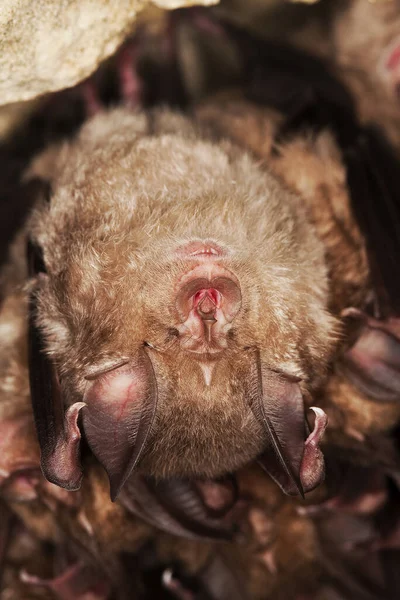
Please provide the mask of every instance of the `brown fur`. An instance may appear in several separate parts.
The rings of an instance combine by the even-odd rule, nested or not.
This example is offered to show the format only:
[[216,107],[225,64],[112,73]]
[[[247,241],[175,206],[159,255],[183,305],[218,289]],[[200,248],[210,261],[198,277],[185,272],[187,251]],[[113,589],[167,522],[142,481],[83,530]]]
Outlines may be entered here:
[[[184,117],[164,111],[149,116],[118,110],[98,116],[84,127],[76,141],[60,150],[51,178],[53,193],[50,210],[44,206],[38,207],[30,225],[34,237],[43,249],[48,274],[39,292],[40,322],[47,336],[49,352],[60,369],[69,400],[80,398],[86,387],[85,376],[103,364],[134,357],[146,341],[160,384],[156,422],[142,468],[158,476],[191,475],[216,476],[245,464],[262,450],[265,439],[245,399],[245,381],[250,368],[244,347],[259,347],[267,367],[301,377],[310,390],[323,375],[332,347],[334,321],[327,311],[327,282],[323,248],[312,231],[302,203],[271,174],[227,141],[216,143],[206,138]],[[228,249],[220,263],[237,275],[242,291],[242,308],[235,319],[228,350],[216,365],[211,386],[206,386],[199,365],[184,353],[169,332],[178,323],[174,301],[179,277],[197,262],[185,263],[172,254],[180,244],[199,239],[210,239]],[[40,175],[45,158],[32,170]]]

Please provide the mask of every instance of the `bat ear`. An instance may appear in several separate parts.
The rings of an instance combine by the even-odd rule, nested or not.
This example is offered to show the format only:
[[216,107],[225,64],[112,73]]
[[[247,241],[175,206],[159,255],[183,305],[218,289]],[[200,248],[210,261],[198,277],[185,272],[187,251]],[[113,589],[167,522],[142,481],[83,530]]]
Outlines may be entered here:
[[64,414],[64,405],[59,384],[54,366],[45,352],[42,336],[36,322],[36,293],[34,289],[29,302],[29,325],[28,342],[30,383],[31,397],[35,422],[41,453],[41,467],[46,478],[51,482],[69,490],[79,489],[82,475],[79,461],[80,431],[78,425],[78,419],[83,403],[74,403]]
[[379,321],[368,316],[355,309],[347,309],[342,316],[349,318],[357,324],[358,335],[356,341],[345,353],[340,368],[350,381],[371,399],[379,401],[400,401],[400,319],[392,318],[385,321]]
[[[32,291],[29,299],[28,336],[28,353],[31,399],[39,444],[41,451],[41,467],[46,478],[51,482],[69,490],[79,489],[82,475],[79,459],[80,433],[78,425],[78,419],[83,403],[75,403],[65,412],[61,390],[54,366],[45,351],[43,337],[37,324],[37,294],[39,283]],[[46,272],[40,249],[36,244],[28,241],[28,262],[31,276]]]
[[251,405],[253,411],[257,419],[264,427],[269,442],[269,446],[259,459],[260,464],[276,482],[286,494],[293,495],[299,494],[304,497],[304,493],[312,490],[324,479],[324,463],[323,456],[319,448],[319,442],[327,425],[327,418],[324,412],[318,408],[313,408],[315,415],[315,421],[313,431],[307,436],[307,423],[305,419],[302,393],[299,384],[300,380],[269,370],[262,362],[258,351],[256,356],[257,372],[257,393],[253,394]]
[[140,458],[149,434],[154,419],[157,402],[157,385],[152,363],[145,351],[141,350],[133,361],[104,374],[94,381],[85,394],[85,407],[82,412],[84,431],[91,450],[106,470],[110,481],[111,500],[115,500],[119,492]]

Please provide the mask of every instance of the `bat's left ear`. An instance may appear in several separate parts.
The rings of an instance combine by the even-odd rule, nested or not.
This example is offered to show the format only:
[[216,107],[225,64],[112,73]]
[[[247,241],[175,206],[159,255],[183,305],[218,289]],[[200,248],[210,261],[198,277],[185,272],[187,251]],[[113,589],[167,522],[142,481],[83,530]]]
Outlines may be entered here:
[[41,451],[41,465],[43,473],[48,480],[53,483],[69,490],[79,489],[82,475],[79,458],[79,450],[81,434],[78,425],[78,419],[80,411],[84,404],[80,402],[74,404],[65,412],[61,390],[55,368],[45,350],[43,336],[37,324],[37,295],[40,284],[40,276],[45,276],[45,266],[40,248],[33,242],[29,240],[27,250],[30,275],[37,277],[37,282],[30,294],[29,305],[28,340],[28,353],[31,399],[38,438]]
[[32,404],[39,444],[41,451],[41,467],[46,478],[51,482],[69,490],[79,489],[82,475],[79,459],[79,448],[81,435],[78,425],[79,413],[84,404],[80,402],[73,404],[64,414],[64,405],[59,384],[54,366],[45,352],[42,335],[36,323],[36,290],[32,290],[29,305],[29,331],[28,336],[30,387]]
[[259,459],[260,464],[276,482],[286,494],[304,496],[305,492],[311,491],[323,481],[325,471],[323,454],[319,448],[319,444],[327,424],[327,416],[321,408],[311,407],[315,415],[314,425],[310,434],[304,411],[304,406],[302,393],[298,379],[268,369],[262,360],[258,350],[255,357],[257,368],[257,392],[252,391],[251,407],[257,419],[264,427],[269,443],[268,447]]
[[138,462],[145,448],[154,418],[157,404],[157,384],[151,360],[142,348],[131,361],[99,377],[91,383],[84,396],[85,406],[82,412],[85,436],[93,453],[105,469],[109,477],[111,500],[115,500],[125,482]]

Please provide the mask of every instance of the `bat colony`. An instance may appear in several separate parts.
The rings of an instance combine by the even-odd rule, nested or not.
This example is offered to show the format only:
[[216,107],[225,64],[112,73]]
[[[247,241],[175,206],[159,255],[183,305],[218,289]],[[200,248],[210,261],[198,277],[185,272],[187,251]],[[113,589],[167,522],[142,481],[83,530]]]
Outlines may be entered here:
[[373,600],[398,598],[400,549],[400,284],[397,276],[400,245],[399,171],[400,115],[400,8],[396,2],[373,4],[358,0],[330,7],[331,54],[327,63],[300,48],[258,37],[208,13],[182,11],[181,18],[212,33],[240,57],[241,75],[236,84],[196,103],[190,102],[178,50],[159,69],[158,90],[143,70],[143,107],[101,108],[82,124],[82,116],[69,121],[68,135],[56,143],[42,142],[24,157],[12,187],[29,209],[24,223],[5,233],[9,241],[1,272],[0,353],[0,599],[111,600],[167,598],[186,600],[264,599],[325,600]]

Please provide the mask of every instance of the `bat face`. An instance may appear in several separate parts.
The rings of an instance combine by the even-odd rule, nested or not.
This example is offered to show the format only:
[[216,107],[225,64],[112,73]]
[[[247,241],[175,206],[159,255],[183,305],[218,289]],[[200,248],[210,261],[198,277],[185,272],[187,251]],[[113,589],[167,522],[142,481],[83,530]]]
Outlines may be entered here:
[[[269,467],[273,472],[282,468],[300,490],[309,486],[300,473],[310,473],[316,460],[322,477],[323,461],[305,449],[307,435],[302,394],[322,377],[332,348],[334,321],[326,312],[327,288],[323,251],[310,226],[298,198],[292,196],[274,178],[228,142],[214,143],[201,136],[187,119],[163,111],[149,116],[119,110],[95,118],[83,129],[76,142],[58,152],[51,169],[52,198],[49,206],[38,208],[31,225],[32,239],[42,248],[46,273],[39,277],[35,302],[37,334],[43,337],[58,379],[58,401],[66,410],[64,422],[55,432],[40,407],[36,412],[40,440],[42,431],[42,466],[51,480],[68,487],[76,485],[76,448],[82,427],[92,450],[108,472],[114,497],[136,465],[147,475],[159,477],[220,477],[260,455],[267,448],[274,448],[277,464]],[[312,446],[316,447],[325,425],[318,418]],[[33,170],[39,173],[46,160],[39,160]],[[283,489],[292,487],[276,476]]]

